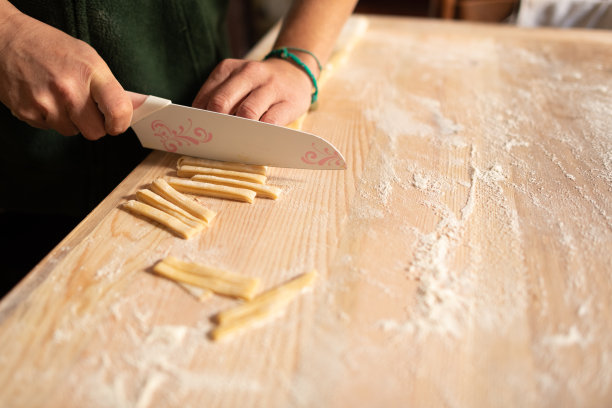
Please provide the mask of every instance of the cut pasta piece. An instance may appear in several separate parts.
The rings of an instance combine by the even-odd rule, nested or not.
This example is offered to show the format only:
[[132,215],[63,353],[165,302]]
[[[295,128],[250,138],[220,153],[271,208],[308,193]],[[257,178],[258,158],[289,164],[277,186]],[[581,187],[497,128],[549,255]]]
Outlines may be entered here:
[[157,263],[153,268],[154,272],[169,279],[210,290],[218,294],[246,299],[252,299],[258,285],[258,280],[249,279],[238,283],[225,280],[222,272],[220,276],[206,275],[199,275],[186,270],[181,269],[169,263],[164,260]]
[[135,200],[131,200],[123,204],[124,207],[130,211],[155,221],[169,228],[172,232],[181,237],[187,239],[194,235],[198,230],[187,225],[180,221],[176,218],[162,211],[147,204]]
[[254,201],[256,195],[255,191],[246,189],[213,184],[178,178],[169,178],[167,181],[169,185],[178,190],[184,192],[212,197],[228,199],[250,203]]
[[160,196],[149,190],[143,189],[137,191],[136,196],[139,201],[149,205],[167,213],[173,216],[182,222],[196,229],[202,229],[207,225],[206,221],[200,220],[174,204],[166,200]]
[[150,186],[151,190],[196,217],[210,224],[216,213],[190,198],[185,196],[173,188],[162,178],[158,178]]
[[220,324],[210,332],[210,337],[216,341],[241,329],[249,327],[283,311],[286,305],[298,295],[303,289],[312,285],[317,275],[317,271],[313,271],[303,274],[282,285],[267,291],[259,295],[252,300],[236,307],[219,313],[216,317],[216,321]]
[[190,178],[196,175],[210,175],[245,181],[261,184],[265,184],[266,180],[266,176],[259,174],[245,172],[226,170],[204,167],[187,165],[177,166],[177,175],[180,177],[185,177]]
[[173,256],[168,256],[162,261],[169,265],[195,275],[219,279],[239,286],[243,286],[248,289],[249,295],[249,299],[253,297],[257,288],[259,283],[259,279],[249,277],[239,274],[230,272],[200,264],[191,262],[182,261]]
[[211,160],[186,156],[183,156],[177,160],[177,167],[188,165],[202,167],[206,167],[225,170],[244,172],[258,174],[266,176],[267,170],[267,166],[253,165],[238,163]]
[[238,180],[208,175],[196,175],[191,178],[195,181],[228,186],[232,187],[243,188],[255,191],[258,197],[268,198],[276,200],[279,196],[281,191],[279,188],[272,186],[254,183]]
[[213,292],[207,289],[202,288],[180,282],[175,282],[180,286],[186,291],[202,302],[212,297]]

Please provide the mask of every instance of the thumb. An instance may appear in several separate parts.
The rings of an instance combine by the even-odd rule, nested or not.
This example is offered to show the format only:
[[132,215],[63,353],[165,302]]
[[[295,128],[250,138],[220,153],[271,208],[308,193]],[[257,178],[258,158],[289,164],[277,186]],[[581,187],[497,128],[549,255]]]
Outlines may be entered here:
[[107,74],[98,74],[93,76],[90,85],[90,89],[92,97],[104,117],[105,129],[108,134],[115,135],[125,132],[129,126],[131,121],[133,110],[132,101],[129,94],[124,90],[109,70]]

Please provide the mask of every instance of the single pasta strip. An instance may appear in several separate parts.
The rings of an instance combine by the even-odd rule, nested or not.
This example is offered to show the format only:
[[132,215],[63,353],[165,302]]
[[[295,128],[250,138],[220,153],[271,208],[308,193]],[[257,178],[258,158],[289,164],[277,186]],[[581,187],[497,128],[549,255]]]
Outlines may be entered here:
[[167,213],[173,216],[182,222],[196,229],[203,229],[207,224],[206,222],[195,217],[176,205],[166,200],[160,196],[149,190],[143,189],[137,191],[136,196],[138,201],[142,202]]
[[194,235],[198,230],[187,225],[180,221],[176,218],[156,208],[144,203],[135,200],[131,200],[123,204],[125,208],[132,212],[145,217],[165,226],[178,236],[187,239]]
[[265,184],[266,180],[266,176],[247,172],[235,171],[187,165],[183,165],[181,166],[177,166],[177,175],[180,177],[190,178],[196,175],[210,175],[245,181],[261,184]]
[[285,306],[299,294],[303,289],[312,285],[317,275],[316,271],[313,271],[303,274],[278,287],[267,291],[259,295],[250,301],[228,310],[221,312],[216,316],[216,320],[219,324],[216,328],[211,331],[210,336],[213,340],[218,340],[241,329],[249,327],[283,311]]
[[214,278],[218,279],[247,288],[250,293],[249,298],[253,298],[259,284],[259,279],[253,278],[243,275],[196,263],[183,261],[173,256],[168,256],[163,261],[163,262],[176,268],[195,275],[206,277]]
[[183,156],[177,160],[177,168],[185,165],[214,168],[218,169],[251,173],[263,175],[265,176],[267,172],[267,166],[245,164],[211,160],[186,156]]
[[150,187],[152,191],[181,208],[183,209],[197,218],[210,224],[216,213],[190,198],[185,196],[173,188],[162,178],[155,179]]
[[246,299],[251,299],[256,289],[257,283],[253,284],[249,283],[243,284],[239,284],[228,282],[216,277],[198,275],[185,271],[167,263],[164,260],[156,264],[153,268],[154,272],[169,279],[210,290],[218,294]]
[[167,183],[178,191],[212,197],[228,199],[250,203],[254,201],[256,195],[255,191],[242,188],[232,187],[201,182],[179,178],[168,178]]
[[186,291],[202,302],[209,299],[213,294],[213,292],[207,289],[202,288],[180,282],[175,282],[180,286]]
[[238,180],[210,175],[194,175],[191,179],[195,181],[228,186],[232,187],[243,188],[255,191],[257,197],[269,198],[275,200],[279,197],[281,190],[277,187]]

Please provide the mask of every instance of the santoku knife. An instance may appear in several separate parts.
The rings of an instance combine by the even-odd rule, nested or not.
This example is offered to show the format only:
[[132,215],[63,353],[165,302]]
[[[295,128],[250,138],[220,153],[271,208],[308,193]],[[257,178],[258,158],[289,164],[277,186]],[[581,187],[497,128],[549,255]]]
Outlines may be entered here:
[[198,157],[216,160],[280,167],[327,170],[346,169],[346,163],[342,155],[333,145],[322,138],[312,134],[262,122],[175,104],[166,99],[142,95],[144,102],[135,108],[131,125],[144,147]]

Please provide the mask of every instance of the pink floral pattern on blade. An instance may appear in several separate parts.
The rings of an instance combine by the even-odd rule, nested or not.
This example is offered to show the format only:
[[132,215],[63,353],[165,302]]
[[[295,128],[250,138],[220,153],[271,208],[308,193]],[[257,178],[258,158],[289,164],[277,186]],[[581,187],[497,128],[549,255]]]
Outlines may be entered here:
[[317,147],[314,142],[312,145],[313,150],[309,150],[300,158],[303,162],[308,164],[321,166],[331,165],[342,166],[342,159],[338,152],[328,147],[321,149]]
[[203,128],[197,127],[192,131],[192,120],[187,118],[188,124],[186,127],[181,125],[175,130],[171,129],[166,123],[160,120],[155,120],[150,124],[155,136],[160,138],[165,150],[171,152],[176,152],[178,148],[184,145],[188,146],[193,145],[197,145],[201,143],[206,143],[212,140],[212,133],[205,130]]

